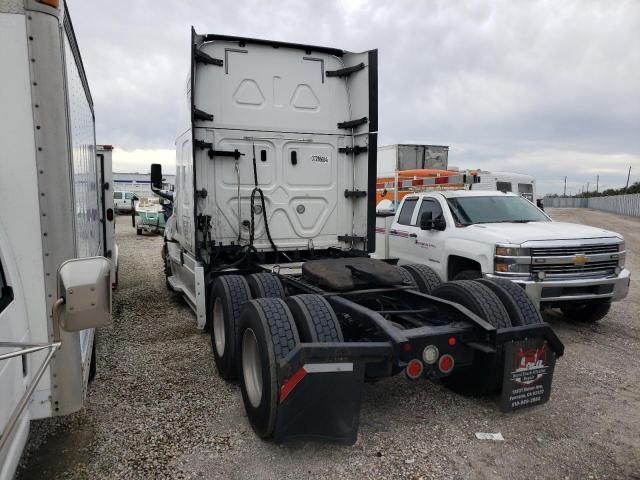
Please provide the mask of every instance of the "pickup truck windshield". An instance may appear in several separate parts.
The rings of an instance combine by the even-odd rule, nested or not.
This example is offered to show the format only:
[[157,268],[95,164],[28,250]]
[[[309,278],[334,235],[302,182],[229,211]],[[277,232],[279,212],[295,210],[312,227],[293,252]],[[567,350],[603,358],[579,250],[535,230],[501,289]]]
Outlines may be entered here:
[[455,221],[460,225],[469,225],[481,223],[512,223],[545,222],[549,221],[548,217],[527,200],[521,197],[511,196],[479,196],[473,197],[448,198],[447,201]]

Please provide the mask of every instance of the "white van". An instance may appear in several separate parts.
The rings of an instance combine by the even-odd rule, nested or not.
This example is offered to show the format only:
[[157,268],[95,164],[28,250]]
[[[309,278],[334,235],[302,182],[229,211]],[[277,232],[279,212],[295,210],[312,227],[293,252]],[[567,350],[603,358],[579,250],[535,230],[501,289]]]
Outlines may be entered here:
[[125,212],[130,213],[132,210],[132,201],[135,196],[134,192],[124,191],[113,191],[113,199],[114,207],[117,212]]

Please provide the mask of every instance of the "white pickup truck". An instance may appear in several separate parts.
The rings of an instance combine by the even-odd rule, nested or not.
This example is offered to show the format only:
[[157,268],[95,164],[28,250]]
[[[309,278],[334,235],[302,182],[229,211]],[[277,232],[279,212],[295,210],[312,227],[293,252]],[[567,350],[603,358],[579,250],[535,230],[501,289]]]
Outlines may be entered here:
[[378,212],[376,227],[376,258],[391,259],[398,258],[400,264],[421,263],[429,266],[445,281],[484,277],[509,279],[521,286],[540,309],[561,308],[566,317],[592,321],[600,320],[608,313],[612,301],[623,299],[627,295],[631,273],[625,269],[625,244],[622,235],[607,230],[571,223],[556,222],[527,200],[516,194],[490,191],[454,190],[444,191],[422,192],[406,196],[395,214]]

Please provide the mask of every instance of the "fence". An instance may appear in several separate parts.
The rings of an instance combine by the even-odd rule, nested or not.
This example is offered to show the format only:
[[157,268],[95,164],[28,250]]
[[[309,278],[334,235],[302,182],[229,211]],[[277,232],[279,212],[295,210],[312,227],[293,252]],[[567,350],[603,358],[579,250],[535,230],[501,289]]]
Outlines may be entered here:
[[629,195],[622,195],[599,197],[583,198],[544,197],[544,203],[545,208],[590,208],[628,216],[640,217],[640,194],[631,194]]

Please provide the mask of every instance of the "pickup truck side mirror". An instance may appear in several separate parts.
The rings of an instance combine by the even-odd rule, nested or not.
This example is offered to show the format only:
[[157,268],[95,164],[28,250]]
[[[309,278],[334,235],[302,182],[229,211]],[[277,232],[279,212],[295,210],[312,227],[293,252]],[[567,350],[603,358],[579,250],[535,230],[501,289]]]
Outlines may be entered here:
[[111,300],[110,261],[103,257],[92,257],[86,258],[71,259],[62,263],[58,270],[58,300],[54,305],[53,312],[55,328],[59,325],[64,330],[73,332],[85,329],[99,327],[111,323]]
[[151,183],[154,188],[161,189],[162,187],[162,166],[159,164],[151,164],[151,173],[150,175],[151,179]]
[[431,230],[434,226],[432,216],[432,211],[422,212],[420,219],[420,226],[421,230]]
[[435,230],[444,231],[446,228],[446,223],[445,219],[441,216],[440,216],[433,221],[433,227]]

